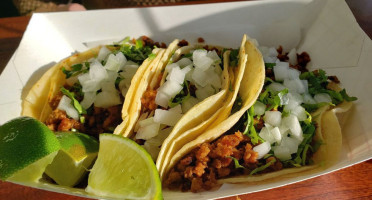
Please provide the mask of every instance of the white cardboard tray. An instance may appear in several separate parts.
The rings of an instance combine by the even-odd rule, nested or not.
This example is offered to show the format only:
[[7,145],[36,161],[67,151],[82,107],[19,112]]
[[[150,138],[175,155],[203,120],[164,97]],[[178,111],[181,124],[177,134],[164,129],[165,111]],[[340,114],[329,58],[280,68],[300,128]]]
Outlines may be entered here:
[[[283,45],[286,50],[295,47],[301,51],[307,51],[313,60],[310,64],[312,69],[321,68],[326,70],[328,74],[337,75],[350,95],[357,96],[358,100],[349,115],[348,119],[343,126],[343,147],[340,161],[334,166],[323,172],[254,186],[238,185],[225,185],[217,191],[204,192],[199,194],[164,191],[164,199],[209,199],[259,191],[290,184],[324,174],[359,163],[372,157],[372,106],[369,105],[372,98],[372,89],[370,79],[372,72],[372,42],[359,26],[344,0],[270,0],[266,1],[224,3],[184,6],[161,7],[134,9],[121,9],[37,14],[33,15],[21,42],[18,48],[10,60],[0,77],[0,115],[0,124],[20,115],[21,107],[21,100],[31,87],[50,66],[77,51],[83,51],[94,45],[100,43],[119,40],[127,36],[138,37],[146,34],[156,41],[169,42],[176,38],[183,39],[193,42],[199,37],[203,37],[207,43],[231,47],[238,47],[244,33],[258,40],[261,45],[272,46]],[[76,190],[45,184],[29,185],[52,191],[90,197],[81,190]]]

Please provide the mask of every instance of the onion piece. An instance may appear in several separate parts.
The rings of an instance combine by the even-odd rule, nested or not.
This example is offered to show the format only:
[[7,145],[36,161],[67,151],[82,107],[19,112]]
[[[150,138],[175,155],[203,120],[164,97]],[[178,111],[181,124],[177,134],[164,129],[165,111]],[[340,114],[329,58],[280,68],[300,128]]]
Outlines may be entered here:
[[283,114],[279,111],[266,111],[264,117],[263,116],[264,121],[272,126],[279,126],[281,123],[281,114]]
[[158,105],[162,106],[164,108],[168,108],[168,103],[171,98],[171,97],[164,93],[158,90],[158,91],[155,98],[155,103]]
[[295,48],[292,48],[289,52],[287,56],[288,56],[289,60],[289,63],[294,66],[295,65],[298,63],[297,58],[297,53]]
[[118,92],[116,90],[115,92],[109,91],[103,91],[99,93],[98,93],[94,102],[94,105],[97,107],[106,108],[121,104],[122,103]]
[[178,94],[182,89],[183,88],[179,83],[172,80],[167,80],[157,91],[165,94],[171,98],[172,98]]
[[169,73],[166,78],[167,81],[171,80],[180,84],[180,85],[184,83],[184,81],[186,73],[182,70],[181,70],[179,66],[175,66],[177,67],[173,67]]
[[98,54],[97,59],[99,61],[105,60],[106,58],[111,52],[106,46],[102,46]]
[[182,104],[181,106],[182,108],[182,112],[185,113],[189,110],[195,105],[200,102],[199,101],[197,98],[191,96],[185,100]]
[[176,62],[179,66],[179,67],[183,68],[191,64],[192,66],[192,61],[188,58],[183,58],[181,59],[177,62]]
[[117,72],[123,68],[127,61],[127,60],[123,53],[119,51],[116,55],[112,54],[110,54],[106,62],[105,67],[108,70]]
[[256,101],[254,105],[254,115],[262,115],[264,114],[266,109],[266,105],[259,101]]
[[287,88],[282,84],[275,82],[274,82],[272,83],[268,86],[267,87],[267,88],[272,90],[276,92],[282,91],[283,90]]
[[84,99],[80,102],[81,106],[85,109],[87,109],[94,103],[96,95],[96,92],[85,92],[84,95]]
[[283,118],[282,120],[282,124],[290,129],[290,134],[298,140],[301,141],[303,140],[303,134],[301,126],[299,122],[299,121],[296,116],[291,114],[291,115],[288,116]]
[[325,93],[320,93],[315,95],[314,96],[314,100],[318,103],[326,102],[327,103],[331,103],[332,101],[332,99],[329,94]]
[[89,72],[90,80],[94,80],[95,81],[100,82],[106,79],[107,79],[108,76],[106,71],[102,65],[98,61],[94,61],[90,66]]
[[216,92],[214,88],[210,85],[205,86],[207,87],[197,87],[197,91],[196,89],[195,94],[198,100],[201,101],[211,96]]
[[142,139],[147,140],[156,136],[157,134],[158,136],[159,127],[160,129],[160,125],[161,124],[153,122],[155,123],[151,123],[146,126],[142,127],[140,127],[135,137],[137,139]]
[[289,66],[287,64],[283,64],[283,62],[279,62],[281,63],[276,64],[273,68],[275,79],[277,81],[282,81],[286,79],[288,79],[289,70]]
[[67,115],[73,119],[78,120],[79,120],[79,114],[78,112],[71,103],[73,101],[70,98],[65,95],[63,95],[57,107],[57,109],[65,111]]
[[171,112],[167,110],[157,109],[155,111],[154,117],[154,121],[158,123],[164,124],[169,126],[173,126],[176,125],[176,124],[183,115],[176,112]]
[[175,112],[181,114],[182,114],[182,109],[180,104],[178,104],[178,105],[168,110],[170,112]]
[[282,161],[288,160],[291,159],[291,154],[288,147],[282,146],[275,146],[272,148],[275,156],[276,157]]
[[267,127],[263,127],[260,132],[259,135],[259,136],[267,142],[269,142],[271,144],[275,143],[275,139],[272,135],[269,128]]
[[280,131],[278,127],[276,127],[270,130],[270,131],[276,143],[280,144],[282,139],[282,137]]
[[214,49],[213,51],[210,51],[207,53],[207,57],[211,58],[213,61],[213,63],[217,64],[221,62],[221,60],[219,56],[218,55]]
[[258,154],[258,155],[257,159],[261,159],[262,158],[270,151],[271,147],[270,143],[266,141],[267,142],[264,142],[254,147],[253,146],[253,151],[257,152]]

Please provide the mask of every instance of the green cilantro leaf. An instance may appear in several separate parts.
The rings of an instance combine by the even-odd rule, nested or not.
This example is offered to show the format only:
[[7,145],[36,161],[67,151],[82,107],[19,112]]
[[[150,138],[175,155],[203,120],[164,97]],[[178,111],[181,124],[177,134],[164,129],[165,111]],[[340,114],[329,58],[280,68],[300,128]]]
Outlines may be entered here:
[[75,98],[73,93],[69,91],[63,87],[61,87],[60,91],[65,95],[69,97],[72,100],[74,108],[77,110],[80,115],[82,114],[86,114],[86,111]]

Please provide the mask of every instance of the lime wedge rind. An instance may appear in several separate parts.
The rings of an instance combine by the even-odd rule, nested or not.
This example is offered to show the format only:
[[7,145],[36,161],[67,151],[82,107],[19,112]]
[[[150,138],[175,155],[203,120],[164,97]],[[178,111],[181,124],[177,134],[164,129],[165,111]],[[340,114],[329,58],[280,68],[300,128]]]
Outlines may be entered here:
[[115,135],[109,134],[100,134],[100,148],[97,160],[90,173],[86,190],[89,193],[100,196],[105,197],[127,199],[162,199],[161,184],[159,176],[155,165],[150,155],[139,145],[130,139]]

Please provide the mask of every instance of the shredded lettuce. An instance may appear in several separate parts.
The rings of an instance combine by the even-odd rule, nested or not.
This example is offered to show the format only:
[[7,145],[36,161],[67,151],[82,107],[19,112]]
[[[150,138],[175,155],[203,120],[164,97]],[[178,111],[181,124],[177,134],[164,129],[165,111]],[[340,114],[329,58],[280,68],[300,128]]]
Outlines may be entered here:
[[256,168],[250,172],[250,175],[253,175],[259,172],[264,170],[276,162],[276,159],[275,158],[273,159],[264,165]]
[[247,112],[247,117],[246,126],[245,130],[243,134],[246,135],[251,138],[251,141],[254,146],[260,142],[264,142],[264,140],[258,136],[258,135],[255,128],[253,123],[254,121],[254,107],[252,106]]
[[234,162],[234,164],[236,169],[239,168],[244,168],[245,170],[245,167],[239,164],[239,160],[234,157],[230,156],[227,157],[231,158]]

